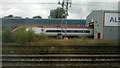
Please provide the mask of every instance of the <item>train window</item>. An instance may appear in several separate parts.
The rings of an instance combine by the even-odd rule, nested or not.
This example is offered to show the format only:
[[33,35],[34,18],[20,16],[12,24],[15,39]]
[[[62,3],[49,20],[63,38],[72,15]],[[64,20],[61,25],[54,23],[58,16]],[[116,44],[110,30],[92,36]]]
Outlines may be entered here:
[[52,33],[57,32],[61,32],[61,30],[48,30],[45,32],[54,32]]
[[68,33],[82,33],[82,31],[80,30],[67,30]]
[[72,31],[68,30],[67,30],[68,33]]
[[41,31],[44,31],[42,28]]
[[83,33],[83,30],[79,30],[79,33]]
[[62,30],[62,32],[65,32],[65,30]]
[[77,33],[80,31],[76,30],[73,32]]
[[[62,30],[63,34],[64,32],[71,33],[90,33],[90,31],[88,30],[66,30],[68,31]],[[57,32],[61,32],[61,30],[48,30],[45,32],[53,32],[53,33]]]
[[61,30],[57,30],[56,32],[61,32]]
[[89,30],[85,30],[84,33],[90,33],[90,31]]

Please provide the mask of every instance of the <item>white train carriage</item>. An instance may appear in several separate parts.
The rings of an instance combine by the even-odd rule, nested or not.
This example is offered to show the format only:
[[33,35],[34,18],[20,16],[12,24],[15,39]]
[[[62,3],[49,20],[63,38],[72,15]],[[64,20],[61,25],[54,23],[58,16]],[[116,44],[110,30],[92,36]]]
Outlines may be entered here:
[[[37,34],[43,33],[49,36],[58,36],[56,35],[61,34],[63,36],[78,36],[76,37],[83,36],[93,36],[93,29],[91,28],[82,27],[80,28],[68,28],[70,27],[64,28],[66,27],[62,28],[52,27],[53,28],[49,27],[32,27],[32,31],[33,29],[36,35]],[[27,30],[29,29],[31,28],[27,28]]]

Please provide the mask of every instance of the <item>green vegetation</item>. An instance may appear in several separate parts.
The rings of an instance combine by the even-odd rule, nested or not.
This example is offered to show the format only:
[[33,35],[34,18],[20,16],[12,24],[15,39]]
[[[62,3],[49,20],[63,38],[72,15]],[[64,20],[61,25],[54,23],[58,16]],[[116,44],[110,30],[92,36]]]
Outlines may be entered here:
[[29,42],[29,30],[28,32],[23,29],[22,29],[18,30],[18,31],[14,33],[14,38],[15,42],[22,44],[24,44],[28,42]]
[[2,42],[13,42],[13,32],[12,34],[11,29],[5,29],[2,33]]
[[14,45],[4,44],[3,45],[3,53],[6,54],[14,53],[15,54],[35,54],[50,53],[82,53],[87,54],[85,53],[89,54],[98,53],[104,54],[102,53],[113,53],[111,54],[118,53],[118,55],[120,51],[119,46],[92,46],[94,45],[90,46],[85,46],[81,45],[80,47],[80,45],[76,46],[72,45],[74,46],[59,46],[61,45],[57,46],[51,46],[53,45],[49,46],[34,46],[36,45],[30,46],[23,46],[12,44]]
[[2,33],[2,39],[3,43],[10,43],[25,44],[30,45],[45,46],[50,46],[48,45],[53,46],[60,46],[58,45],[64,46],[68,46],[75,45],[73,46],[80,45],[85,45],[83,46],[92,45],[118,45],[119,42],[114,40],[103,40],[91,39],[83,36],[79,38],[67,39],[68,40],[64,39],[59,39],[51,38],[46,35],[42,33],[38,35],[36,35],[32,29],[31,29],[27,31],[26,32],[25,28],[22,28],[18,30],[14,32],[13,32],[9,29],[4,30]]
[[24,44],[29,42],[34,41],[35,37],[35,35],[33,31],[31,30],[27,31],[23,28],[21,29],[19,29],[19,30],[15,32],[11,32],[13,31],[9,29],[3,31],[2,34],[2,42],[9,43],[11,43],[16,42],[14,43]]
[[23,17],[19,16],[8,15],[8,16],[3,17],[5,18],[21,18]]
[[0,45],[2,41],[2,31],[0,31]]
[[65,14],[65,10],[62,8],[58,7],[58,8],[51,10],[50,13],[49,18],[65,18],[65,16],[62,16]]
[[39,16],[33,16],[33,18],[41,19],[42,17],[38,15]]
[[50,38],[46,35],[42,33],[38,35],[37,34],[36,41],[46,40]]
[[97,46],[97,45],[101,46],[106,45],[110,46],[114,45],[118,45],[119,42],[118,41],[110,40],[103,40],[89,39],[70,39],[66,40],[62,39],[61,40],[57,39],[48,39],[46,40],[42,40],[38,42],[30,42],[29,45],[44,46],[42,45],[47,46],[52,46],[50,45],[55,46],[72,46],[70,45],[74,46],[72,45],[76,46],[80,45],[80,46],[84,45],[85,46],[89,46],[93,45]]
[[13,43],[24,44],[28,44],[30,42],[38,41],[48,39],[49,37],[44,34],[42,34],[36,35],[32,29],[31,29],[27,31],[26,32],[25,28],[22,28],[14,32],[11,31],[13,30],[7,29],[2,32],[2,42],[5,43]]

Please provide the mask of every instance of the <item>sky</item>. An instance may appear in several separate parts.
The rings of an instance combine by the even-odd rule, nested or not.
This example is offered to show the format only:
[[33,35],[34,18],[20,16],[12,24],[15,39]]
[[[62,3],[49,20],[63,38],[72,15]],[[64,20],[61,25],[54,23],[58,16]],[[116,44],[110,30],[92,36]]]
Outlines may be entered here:
[[[58,3],[58,0],[0,0],[0,18],[5,16],[12,15],[16,16],[20,16],[24,18],[27,17],[32,18],[34,16],[39,15],[43,18],[48,18],[49,14],[50,14],[50,10],[55,9],[58,7],[62,7],[56,3]],[[118,10],[118,4],[119,0],[72,0],[72,5],[73,6],[69,7],[68,13],[69,13],[68,19],[84,19],[94,10]],[[60,0],[61,3],[64,0]]]

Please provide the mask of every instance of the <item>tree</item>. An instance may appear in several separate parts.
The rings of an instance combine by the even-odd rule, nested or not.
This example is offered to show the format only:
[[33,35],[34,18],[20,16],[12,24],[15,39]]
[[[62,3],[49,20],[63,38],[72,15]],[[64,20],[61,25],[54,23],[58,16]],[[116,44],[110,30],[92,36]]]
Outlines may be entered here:
[[13,17],[16,18],[21,18],[23,17],[17,16]]
[[39,16],[33,16],[33,18],[40,18],[41,20],[42,17],[38,15]]
[[58,7],[58,8],[51,10],[50,13],[49,18],[65,18],[65,16],[62,16],[65,14],[65,10],[62,8]]
[[13,17],[13,15],[9,15],[6,17]]
[[7,15],[9,16],[5,16],[4,18],[13,18],[13,15]]
[[8,15],[8,16],[3,17],[5,18],[21,18],[23,17],[19,16]]

